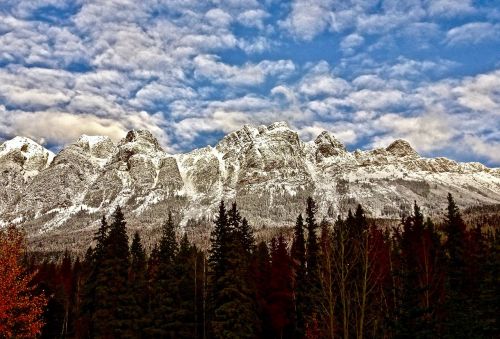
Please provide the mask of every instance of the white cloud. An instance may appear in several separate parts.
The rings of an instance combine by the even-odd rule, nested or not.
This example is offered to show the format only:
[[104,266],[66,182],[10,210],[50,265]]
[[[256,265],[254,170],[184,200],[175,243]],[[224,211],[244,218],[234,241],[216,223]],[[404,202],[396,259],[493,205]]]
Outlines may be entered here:
[[342,78],[335,78],[331,76],[327,75],[319,75],[305,78],[299,86],[299,91],[304,94],[308,96],[327,95],[335,96],[339,96],[345,94],[350,89],[350,85]]
[[429,14],[433,16],[437,16],[452,17],[467,14],[471,14],[476,11],[471,0],[428,0],[427,3]]
[[245,26],[250,27],[255,27],[259,29],[263,29],[264,27],[264,21],[269,15],[267,12],[261,9],[253,9],[245,11],[238,15],[237,19],[239,23]]
[[386,147],[394,140],[400,138],[407,140],[415,148],[419,151],[428,152],[446,148],[457,132],[453,127],[453,119],[446,114],[434,113],[430,113],[413,117],[406,117],[391,113],[383,115],[374,122],[374,127],[386,133],[381,136],[376,136],[371,144],[375,147]]
[[464,139],[465,145],[469,147],[474,153],[495,163],[500,163],[500,142],[491,140],[484,140],[480,137],[471,135],[467,135]]
[[334,1],[328,0],[294,0],[291,7],[291,12],[285,21],[282,22],[282,27],[290,31],[297,38],[305,40],[312,40],[317,35],[325,30],[330,25],[331,17],[331,7]]
[[487,22],[475,22],[469,23],[451,29],[447,32],[445,41],[448,45],[475,44],[481,43],[487,41],[496,41],[500,40],[500,24],[494,24]]
[[207,78],[218,84],[226,84],[236,86],[252,86],[260,84],[265,81],[267,76],[285,76],[293,72],[295,68],[293,62],[287,60],[269,61],[265,60],[257,64],[253,64],[247,63],[240,67],[229,65],[219,61],[218,58],[212,55],[200,55],[194,58],[195,71],[195,75],[202,78]]
[[354,33],[347,36],[342,40],[340,44],[340,48],[345,52],[343,53],[350,53],[354,52],[355,49],[364,43],[364,38],[360,35],[356,33]]

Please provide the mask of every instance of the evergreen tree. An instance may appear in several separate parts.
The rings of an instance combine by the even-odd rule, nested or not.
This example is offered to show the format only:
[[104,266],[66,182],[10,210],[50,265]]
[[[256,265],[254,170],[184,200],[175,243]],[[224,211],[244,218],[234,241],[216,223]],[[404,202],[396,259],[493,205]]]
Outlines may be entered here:
[[299,213],[294,229],[294,234],[291,252],[291,257],[293,262],[294,274],[294,288],[295,310],[295,336],[298,338],[303,337],[305,330],[305,315],[307,303],[306,296],[307,291],[306,274],[306,255],[304,231],[304,221],[302,215]]
[[128,237],[126,233],[126,221],[119,205],[112,214],[112,222],[109,228],[109,233],[105,243],[104,255],[101,266],[97,273],[96,279],[95,298],[95,311],[92,318],[94,332],[96,337],[108,338],[117,337],[125,337],[129,331],[130,321],[128,312],[131,302],[131,297],[128,293],[128,275],[130,254],[129,252]]
[[175,261],[178,251],[178,247],[172,213],[169,212],[167,221],[162,225],[162,233],[157,254],[158,268],[153,282],[150,309],[151,307],[151,322],[146,331],[149,336],[157,338],[175,338],[177,326],[175,316],[174,316],[179,293],[178,286],[175,274]]
[[317,236],[317,232],[318,226],[315,215],[317,211],[316,203],[310,196],[307,200],[306,215],[306,227],[308,232],[306,254],[306,265],[307,271],[306,280],[307,292],[306,321],[312,323],[313,318],[317,319],[319,311],[318,307],[320,300],[321,288],[319,268],[319,246]]
[[287,251],[287,244],[283,235],[282,233],[278,237],[273,239],[273,244],[271,254],[271,276],[269,289],[268,306],[268,310],[274,336],[274,338],[285,338],[293,336],[293,315],[294,311],[293,296],[293,268],[292,261]]
[[140,235],[136,231],[130,248],[131,261],[129,275],[129,295],[131,295],[133,299],[128,312],[131,320],[129,336],[139,338],[143,336],[143,329],[149,321],[148,316],[147,302],[148,302],[146,273],[146,256],[145,251],[142,245]]
[[451,194],[448,194],[448,204],[445,224],[444,229],[446,236],[445,246],[447,257],[446,298],[445,308],[446,316],[444,324],[444,338],[469,338],[474,336],[474,320],[472,316],[471,301],[468,297],[466,266],[466,227],[459,210]]
[[177,303],[174,316],[176,329],[175,334],[175,338],[195,338],[197,326],[196,322],[197,302],[197,276],[195,271],[197,256],[197,249],[189,243],[186,232],[180,242],[179,250],[175,260],[175,278],[177,281],[177,288],[179,292],[177,299]]
[[85,255],[84,268],[82,273],[83,281],[83,287],[81,292],[82,296],[82,303],[78,321],[77,331],[77,335],[83,337],[94,337],[94,315],[96,311],[96,301],[97,279],[102,274],[103,262],[104,261],[106,248],[108,244],[109,230],[109,226],[105,216],[103,216],[98,229],[94,235],[93,240],[97,242],[95,248],[89,247]]
[[271,260],[268,245],[262,240],[257,246],[254,256],[253,269],[253,278],[255,286],[255,291],[256,299],[262,322],[262,338],[271,338],[272,326],[269,304],[269,296],[270,290],[269,283],[271,280]]
[[[214,337],[226,338],[253,338],[257,336],[259,330],[259,326],[253,292],[248,280],[249,264],[248,250],[243,247],[244,239],[241,230],[241,219],[235,203],[227,216],[222,202],[219,209],[219,215],[215,223],[215,228],[212,234],[213,240],[210,262],[213,273],[213,312],[211,324]],[[226,239],[224,243],[219,241]]]

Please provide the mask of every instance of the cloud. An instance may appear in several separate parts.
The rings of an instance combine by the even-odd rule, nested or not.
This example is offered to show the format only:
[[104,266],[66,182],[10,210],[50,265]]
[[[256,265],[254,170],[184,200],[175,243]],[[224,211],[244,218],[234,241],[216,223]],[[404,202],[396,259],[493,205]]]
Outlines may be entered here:
[[439,16],[450,17],[467,14],[471,14],[476,11],[471,0],[431,0],[427,1],[428,7],[428,11],[431,16]]
[[486,41],[496,41],[500,40],[500,25],[487,22],[472,22],[474,23],[469,23],[450,29],[446,34],[445,43],[451,46],[469,44],[477,44],[482,43]]
[[331,11],[330,9],[333,1],[329,0],[294,0],[291,6],[291,11],[286,20],[281,23],[281,26],[286,29],[297,38],[304,40],[312,40],[317,35],[325,30],[330,25],[331,17]]
[[356,33],[354,33],[347,36],[342,40],[340,44],[340,48],[345,52],[343,53],[353,53],[355,49],[364,43],[364,38],[360,35]]
[[237,19],[239,23],[245,26],[250,27],[255,27],[259,29],[263,29],[264,27],[264,20],[269,17],[269,14],[265,11],[261,9],[253,9],[245,11],[238,15]]
[[485,158],[494,163],[500,163],[500,152],[497,151],[500,149],[500,142],[492,140],[483,140],[482,138],[475,136],[467,135],[464,139],[464,143],[475,153],[481,157]]
[[267,76],[285,76],[295,70],[293,62],[289,60],[267,61],[263,61],[257,64],[253,64],[247,63],[240,67],[225,64],[219,61],[218,58],[212,55],[200,55],[194,58],[195,76],[209,79],[216,83],[237,86],[253,86],[261,84],[265,81]]
[[468,77],[463,80],[461,85],[453,89],[453,93],[458,94],[458,103],[467,108],[478,111],[490,112],[497,115],[500,115],[500,93],[498,90],[500,87],[500,71],[496,71],[488,74],[481,74],[475,77]]
[[446,148],[457,132],[453,129],[453,120],[448,115],[440,113],[428,113],[420,116],[412,117],[405,117],[390,113],[380,116],[374,123],[376,128],[386,133],[381,136],[374,137],[372,144],[375,147],[386,147],[394,140],[400,138],[404,139],[410,142],[418,151],[429,152]]
[[18,134],[32,138],[35,140],[45,140],[51,143],[67,143],[75,141],[81,134],[96,135],[106,135],[117,141],[125,135],[127,130],[121,123],[111,119],[105,119],[90,115],[76,115],[67,113],[45,111],[41,112],[10,112],[11,121],[9,129]]
[[[308,138],[321,129],[328,129],[348,143],[363,147],[382,144],[404,136],[425,154],[434,155],[457,144],[467,151],[463,157],[496,160],[482,155],[492,150],[486,146],[498,144],[490,129],[497,124],[500,110],[498,62],[490,57],[499,39],[498,10],[487,3],[452,0],[419,1],[327,0],[296,0],[289,2],[236,0],[203,2],[193,0],[145,1],[35,0],[24,1],[4,0],[0,17],[0,135],[29,134],[37,138],[46,133],[51,144],[62,145],[82,133],[105,134],[118,138],[129,128],[149,128],[169,151],[185,151],[214,141],[216,137],[240,127],[244,123],[258,124],[286,120]],[[454,52],[468,44],[481,44],[486,53]],[[75,129],[65,134],[64,129]]]

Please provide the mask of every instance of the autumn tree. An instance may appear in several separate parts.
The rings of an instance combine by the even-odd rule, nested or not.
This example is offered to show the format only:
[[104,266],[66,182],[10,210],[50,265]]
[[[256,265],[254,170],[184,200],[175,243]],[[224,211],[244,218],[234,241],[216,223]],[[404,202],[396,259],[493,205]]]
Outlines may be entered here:
[[31,338],[39,334],[43,325],[42,316],[47,300],[43,295],[34,295],[35,286],[30,285],[36,272],[27,273],[21,262],[26,250],[24,234],[12,226],[4,230],[0,230],[0,337],[11,338]]

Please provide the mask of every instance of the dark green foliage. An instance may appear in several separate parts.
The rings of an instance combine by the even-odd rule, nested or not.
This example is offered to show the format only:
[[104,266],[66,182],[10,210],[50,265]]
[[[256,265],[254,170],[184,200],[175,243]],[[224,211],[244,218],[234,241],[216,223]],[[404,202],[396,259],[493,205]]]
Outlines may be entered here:
[[305,228],[303,218],[301,214],[298,215],[294,229],[294,234],[291,252],[291,258],[293,263],[294,273],[295,311],[295,336],[300,337],[304,335],[305,327],[305,312],[307,304],[306,295],[307,290],[306,283],[306,255],[304,231]]
[[245,245],[246,241],[253,239],[252,235],[243,229],[242,220],[235,203],[227,215],[223,201],[221,202],[218,216],[215,222],[215,228],[212,234],[213,244],[209,261],[212,272],[212,307],[211,326],[214,337],[219,338],[256,338],[260,328],[253,286],[249,281],[250,259],[251,250],[253,243]]
[[446,317],[444,323],[444,338],[469,338],[475,335],[476,331],[476,318],[473,311],[473,303],[478,301],[471,300],[467,284],[468,280],[466,266],[466,227],[464,222],[451,194],[448,194],[448,204],[445,224],[444,229],[446,236],[445,248],[447,256],[446,295],[445,309]]
[[306,215],[307,242],[306,253],[306,270],[307,268],[306,279],[307,292],[306,297],[306,310],[305,314],[306,322],[310,322],[311,325],[313,319],[317,319],[319,312],[320,293],[321,294],[319,263],[319,246],[317,234],[318,227],[315,214],[317,213],[317,209],[315,201],[310,196],[307,200]]
[[129,282],[128,293],[132,298],[132,300],[128,310],[130,321],[130,330],[127,334],[131,337],[136,337],[138,338],[144,335],[143,329],[146,327],[149,321],[147,287],[147,278],[146,255],[141,242],[141,239],[138,232],[135,232],[133,240],[130,249],[131,263],[129,273]]
[[361,205],[344,220],[339,216],[334,225],[323,220],[319,240],[315,201],[308,198],[305,222],[300,214],[293,230],[293,241],[289,253],[286,238],[289,234],[286,229],[270,241],[270,250],[264,241],[255,246],[252,229],[234,203],[227,212],[222,201],[211,236],[212,246],[208,260],[188,239],[195,228],[188,228],[179,241],[172,214],[165,220],[160,241],[152,249],[148,259],[139,234],[135,233],[129,250],[123,213],[118,207],[108,222],[104,217],[95,236],[95,247],[88,250],[83,261],[74,260],[67,251],[57,263],[47,261],[37,266],[26,259],[27,270],[39,269],[35,281],[47,294],[50,302],[44,315],[47,323],[42,332],[44,338],[358,338],[499,338],[498,316],[500,303],[499,256],[499,229],[492,226],[490,218],[468,230],[453,199],[450,194],[445,224],[440,228],[424,217],[418,205],[414,204],[412,214],[402,219],[401,227],[392,231],[378,227],[368,220]]
[[177,306],[179,291],[179,286],[175,272],[175,261],[178,251],[175,228],[171,213],[169,213],[168,218],[162,227],[162,234],[158,248],[157,257],[154,259],[157,260],[157,269],[153,278],[150,302],[150,307],[151,321],[145,331],[150,337],[161,338],[174,338],[178,327],[174,314]]
[[128,293],[128,280],[129,260],[130,256],[128,242],[128,237],[126,233],[126,223],[120,207],[118,206],[112,216],[112,222],[109,228],[109,233],[105,243],[104,256],[100,267],[96,275],[95,304],[95,310],[92,316],[93,328],[96,337],[110,338],[115,337],[123,337],[127,336],[130,325],[130,320],[129,307],[132,302],[131,297]]

